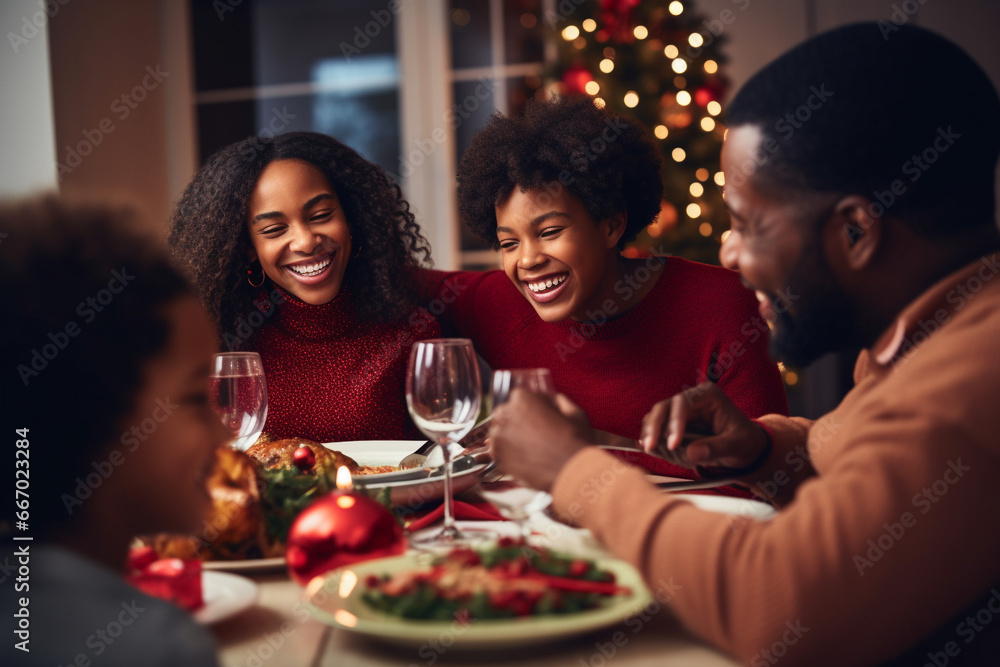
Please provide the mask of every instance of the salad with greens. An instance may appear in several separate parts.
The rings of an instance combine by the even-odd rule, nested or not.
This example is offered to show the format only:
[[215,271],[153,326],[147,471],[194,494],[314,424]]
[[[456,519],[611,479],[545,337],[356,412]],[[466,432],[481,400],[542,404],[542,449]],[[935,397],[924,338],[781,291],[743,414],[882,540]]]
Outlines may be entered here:
[[613,572],[601,569],[592,561],[561,555],[506,538],[494,548],[486,551],[458,548],[438,559],[429,567],[402,571],[388,575],[368,577],[362,599],[370,608],[390,615],[419,620],[453,620],[466,621],[577,613],[605,606],[613,596],[631,593],[631,589],[617,585]]

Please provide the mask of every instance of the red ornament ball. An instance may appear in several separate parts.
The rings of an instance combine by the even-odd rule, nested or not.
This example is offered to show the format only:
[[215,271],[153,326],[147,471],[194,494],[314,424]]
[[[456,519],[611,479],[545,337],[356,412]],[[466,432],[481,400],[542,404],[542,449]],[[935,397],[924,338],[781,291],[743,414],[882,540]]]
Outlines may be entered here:
[[706,87],[701,87],[696,90],[693,97],[695,102],[698,106],[704,107],[716,98],[713,91]]
[[292,455],[293,464],[301,471],[306,472],[312,470],[316,461],[315,453],[310,448],[305,446],[301,446],[295,450]]
[[564,72],[562,80],[570,93],[584,94],[586,92],[585,88],[588,83],[594,79],[589,70],[581,66],[571,66]]
[[366,560],[403,554],[407,547],[406,539],[397,521],[383,506],[373,500],[355,493],[334,492],[314,503],[301,513],[291,527],[287,541],[286,560],[290,574],[300,585],[305,585],[315,577],[332,570]]

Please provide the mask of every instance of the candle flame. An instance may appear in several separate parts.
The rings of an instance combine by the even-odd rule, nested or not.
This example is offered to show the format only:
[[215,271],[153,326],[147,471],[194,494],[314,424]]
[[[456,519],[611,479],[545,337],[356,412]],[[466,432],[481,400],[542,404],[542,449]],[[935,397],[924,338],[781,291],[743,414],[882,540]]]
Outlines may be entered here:
[[336,476],[336,489],[343,491],[349,491],[353,490],[353,486],[350,471],[346,466],[339,466]]

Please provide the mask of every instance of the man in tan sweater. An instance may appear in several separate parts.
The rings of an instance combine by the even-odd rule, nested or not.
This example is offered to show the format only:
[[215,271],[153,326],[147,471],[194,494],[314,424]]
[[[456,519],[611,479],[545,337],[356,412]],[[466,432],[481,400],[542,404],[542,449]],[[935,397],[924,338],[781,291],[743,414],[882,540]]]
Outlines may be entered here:
[[[499,466],[527,484],[552,492],[556,511],[591,530],[613,553],[637,566],[648,582],[671,581],[680,588],[668,605],[692,631],[751,665],[867,665],[893,660],[916,665],[1000,664],[1000,238],[995,221],[994,172],[1000,150],[1000,99],[983,71],[959,48],[926,30],[875,24],[852,25],[818,36],[777,59],[748,82],[731,105],[722,162],[733,226],[720,252],[723,265],[738,271],[759,298],[761,315],[771,325],[774,355],[796,364],[808,363],[826,352],[861,345],[853,389],[834,411],[816,421],[770,415],[751,422],[713,385],[699,386],[655,404],[643,423],[642,447],[710,475],[734,476],[781,511],[768,522],[704,512],[649,485],[643,474],[590,445],[597,437],[566,403],[518,391],[497,413],[491,433]],[[685,430],[714,434],[682,445]],[[957,95],[938,88],[944,80]]]

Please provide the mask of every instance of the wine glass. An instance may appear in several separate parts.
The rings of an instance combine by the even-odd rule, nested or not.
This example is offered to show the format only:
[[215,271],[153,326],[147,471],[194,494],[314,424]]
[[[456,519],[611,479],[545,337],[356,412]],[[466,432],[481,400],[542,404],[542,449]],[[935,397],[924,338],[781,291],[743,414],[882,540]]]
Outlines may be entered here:
[[[552,502],[551,496],[547,493],[519,485],[511,481],[505,480],[481,485],[481,495],[498,509],[503,517],[517,522],[522,541],[527,545],[530,532],[526,522],[532,513],[542,510]],[[515,369],[494,371],[491,386],[492,407],[494,411],[500,405],[508,400],[510,393],[514,388],[521,388],[532,392],[553,395],[555,390],[550,370],[543,369]]]
[[263,430],[268,410],[266,382],[260,357],[257,352],[227,352],[214,355],[212,370],[209,380],[209,392],[211,407],[221,418],[224,425],[231,430],[235,439],[230,443],[233,448],[242,451],[248,449],[258,438]]
[[479,366],[472,342],[466,339],[430,339],[412,344],[406,381],[406,395],[408,410],[418,428],[441,448],[444,460],[444,526],[438,534],[417,542],[424,546],[437,547],[454,546],[488,536],[478,534],[461,534],[455,525],[452,502],[452,452],[449,448],[473,428],[479,413],[481,397]]

